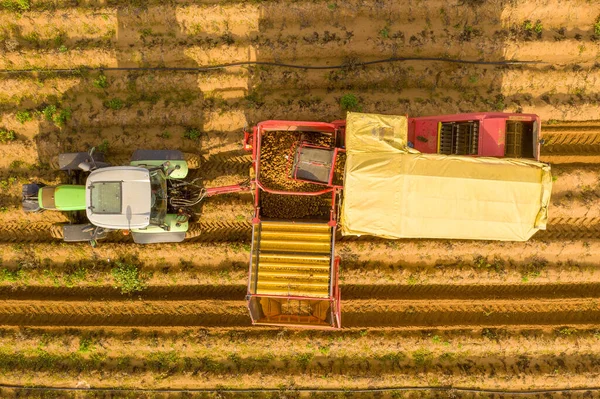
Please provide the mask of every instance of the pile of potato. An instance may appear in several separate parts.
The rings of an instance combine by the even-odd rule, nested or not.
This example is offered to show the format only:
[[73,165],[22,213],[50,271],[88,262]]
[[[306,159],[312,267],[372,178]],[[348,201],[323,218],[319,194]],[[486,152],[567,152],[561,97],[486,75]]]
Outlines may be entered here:
[[[311,192],[323,190],[325,186],[312,183],[300,182],[292,179],[292,169],[295,150],[298,144],[304,141],[314,145],[330,147],[333,143],[333,137],[316,132],[276,131],[262,134],[260,162],[260,180],[268,188],[285,191],[302,192]],[[320,217],[328,216],[331,203],[331,195],[314,196],[282,195],[269,194],[265,192],[261,196],[261,214],[265,217],[283,219],[290,219]]]
[[331,193],[318,196],[283,195],[273,194],[263,192],[261,195],[261,215],[268,218],[285,219],[317,218],[321,219],[329,216],[329,212],[331,205]]
[[340,152],[337,156],[334,168],[334,173],[333,184],[336,185],[342,186],[343,185],[344,177],[344,172],[346,160],[346,153],[344,152]]

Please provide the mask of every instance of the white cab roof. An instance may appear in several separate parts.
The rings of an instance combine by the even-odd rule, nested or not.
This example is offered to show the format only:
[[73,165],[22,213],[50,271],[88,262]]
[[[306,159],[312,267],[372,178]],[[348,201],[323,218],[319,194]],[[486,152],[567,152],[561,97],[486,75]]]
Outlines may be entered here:
[[140,167],[126,166],[99,168],[88,176],[86,184],[86,213],[88,218],[93,225],[111,229],[134,229],[147,227],[150,221],[151,203],[151,190],[149,170]]

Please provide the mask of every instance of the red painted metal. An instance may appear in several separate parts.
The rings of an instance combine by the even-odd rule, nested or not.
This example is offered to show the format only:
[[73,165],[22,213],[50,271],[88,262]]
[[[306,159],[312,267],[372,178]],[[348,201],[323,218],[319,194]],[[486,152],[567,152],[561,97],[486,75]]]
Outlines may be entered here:
[[[438,129],[438,123],[453,122],[479,121],[479,139],[478,156],[504,157],[505,153],[505,138],[506,122],[510,120],[515,120],[527,122],[534,122],[535,125],[534,136],[538,142],[541,138],[541,126],[539,117],[534,114],[526,114],[491,112],[486,112],[482,113],[472,113],[430,116],[423,117],[409,118],[408,125],[408,141],[412,143],[415,149],[424,153],[437,153]],[[539,144],[537,144],[534,153],[534,158],[539,161]]]
[[218,187],[206,188],[206,196],[209,197],[216,195],[234,193],[238,192],[247,191],[251,188],[248,184],[241,184],[225,186]]
[[487,118],[480,122],[479,135],[479,148],[478,153],[484,156],[501,157],[505,156],[505,143],[506,119],[502,118]]
[[[538,116],[533,114],[524,114],[489,112],[420,117],[408,119],[408,141],[413,144],[414,148],[424,153],[436,153],[438,149],[438,123],[445,122],[479,121],[479,133],[478,156],[487,156],[504,157],[505,130],[506,120],[515,120],[533,122],[533,136],[538,142],[541,138],[541,124]],[[244,132],[244,149],[252,151],[252,159],[255,176],[251,181],[254,191],[254,216],[252,220],[253,225],[260,223],[260,196],[263,191],[275,194],[286,195],[298,195],[311,196],[331,193],[332,201],[329,224],[333,229],[334,235],[337,225],[337,211],[336,200],[343,187],[332,185],[333,167],[330,182],[326,189],[315,192],[294,192],[271,189],[265,186],[260,179],[260,154],[262,133],[268,131],[317,131],[333,133],[335,146],[335,151],[344,151],[346,120],[337,120],[330,123],[320,122],[270,120],[258,123],[253,129],[252,133]],[[341,295],[338,282],[340,257],[335,257],[332,266],[332,288],[329,299],[336,320],[333,324],[333,328],[341,328]],[[314,300],[317,298],[290,296],[278,296],[282,298],[300,300]],[[308,326],[299,324],[286,326],[304,328],[332,328],[326,326]],[[250,298],[255,297],[279,297],[270,295],[253,295],[248,292],[248,308],[250,312]],[[539,143],[534,149],[534,158],[539,160]],[[251,259],[249,273],[251,277],[252,265]],[[333,237],[332,246],[333,253],[335,240]],[[256,324],[255,320],[251,321]]]

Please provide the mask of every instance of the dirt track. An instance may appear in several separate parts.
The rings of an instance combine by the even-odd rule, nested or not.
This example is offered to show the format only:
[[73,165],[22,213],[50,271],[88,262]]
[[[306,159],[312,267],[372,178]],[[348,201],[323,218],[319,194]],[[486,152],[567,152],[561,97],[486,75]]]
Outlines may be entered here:
[[[439,286],[434,285],[406,286],[341,286],[344,293],[344,326],[349,327],[492,326],[525,325],[577,325],[594,323],[600,315],[600,308],[595,300],[600,294],[599,283],[579,284],[559,284],[521,285]],[[235,299],[244,297],[245,286],[196,287],[154,287],[130,299],[119,298],[118,291],[110,288],[71,289],[41,288],[25,289],[12,295],[0,292],[5,299],[0,303],[0,323],[8,325],[65,326],[223,326],[248,326],[245,303]]]
[[[259,66],[205,72],[135,71],[75,71],[69,74],[7,74],[0,76],[0,127],[16,131],[16,141],[0,144],[0,324],[6,325],[0,357],[1,382],[75,386],[218,387],[357,387],[403,385],[454,385],[514,388],[597,385],[600,280],[597,274],[600,246],[600,124],[598,120],[599,70],[596,63],[600,49],[594,28],[600,5],[590,1],[453,1],[238,2],[78,2],[32,0],[30,10],[21,13],[1,8],[0,68],[196,66],[243,60],[318,65],[344,64],[341,70],[314,70]],[[64,178],[52,170],[58,153],[105,145],[109,161],[122,164],[136,148],[176,148],[193,155],[195,169],[189,173],[208,187],[238,183],[248,176],[249,158],[241,149],[242,128],[265,119],[333,120],[345,117],[339,101],[346,94],[355,94],[361,111],[420,116],[485,110],[536,113],[542,118],[542,161],[553,163],[554,187],[548,227],[527,243],[425,241],[340,240],[337,250],[342,258],[343,331],[334,332],[300,332],[250,327],[244,300],[252,199],[250,195],[212,198],[203,203],[200,222],[192,225],[186,243],[163,246],[134,247],[123,235],[112,235],[95,250],[84,244],[62,245],[60,224],[68,221],[61,214],[26,215],[19,210],[20,184],[34,181],[55,184]],[[147,280],[147,288],[132,296],[122,295],[110,275],[116,259],[133,258]],[[529,60],[553,63],[512,66],[413,61],[359,67],[356,63],[394,56],[492,61]],[[63,123],[57,123],[43,113],[48,105],[72,111]],[[74,275],[83,268],[88,274],[73,282]]]

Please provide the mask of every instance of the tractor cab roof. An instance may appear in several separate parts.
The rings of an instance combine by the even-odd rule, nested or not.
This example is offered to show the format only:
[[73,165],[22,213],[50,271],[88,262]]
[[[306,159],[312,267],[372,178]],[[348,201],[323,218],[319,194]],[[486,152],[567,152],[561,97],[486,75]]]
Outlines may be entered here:
[[123,166],[101,168],[93,171],[88,177],[86,183],[86,214],[91,223],[97,226],[112,229],[137,229],[146,227],[150,224],[151,204],[151,192],[150,173],[148,169],[140,167]]

